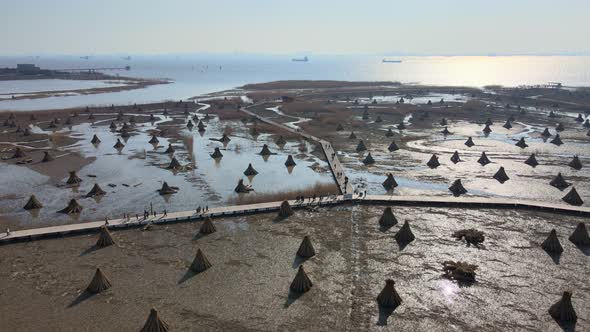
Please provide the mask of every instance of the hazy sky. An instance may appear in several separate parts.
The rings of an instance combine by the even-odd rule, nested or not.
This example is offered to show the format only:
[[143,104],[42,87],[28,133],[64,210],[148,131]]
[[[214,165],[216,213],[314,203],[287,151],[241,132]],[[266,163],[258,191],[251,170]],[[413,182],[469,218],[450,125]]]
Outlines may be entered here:
[[153,54],[219,52],[320,54],[361,53],[410,53],[451,54],[590,53],[590,0],[366,0],[360,1],[342,0],[63,0],[0,0],[0,55],[73,54]]

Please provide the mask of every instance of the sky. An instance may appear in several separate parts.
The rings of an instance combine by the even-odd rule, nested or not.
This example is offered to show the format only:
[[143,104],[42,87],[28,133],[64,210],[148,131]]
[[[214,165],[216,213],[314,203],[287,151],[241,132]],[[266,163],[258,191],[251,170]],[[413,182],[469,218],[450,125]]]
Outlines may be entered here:
[[80,54],[85,55],[116,54],[176,54],[221,53],[284,54],[419,54],[442,55],[537,54],[590,54],[590,18],[590,0],[365,0],[361,1],[343,0],[124,0],[0,0],[0,55]]

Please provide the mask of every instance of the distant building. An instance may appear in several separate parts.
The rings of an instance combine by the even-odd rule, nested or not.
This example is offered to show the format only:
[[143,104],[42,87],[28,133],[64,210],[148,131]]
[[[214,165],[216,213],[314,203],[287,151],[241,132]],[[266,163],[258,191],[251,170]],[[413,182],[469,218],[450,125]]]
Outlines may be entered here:
[[17,72],[23,74],[37,74],[41,72],[41,69],[33,64],[17,64]]

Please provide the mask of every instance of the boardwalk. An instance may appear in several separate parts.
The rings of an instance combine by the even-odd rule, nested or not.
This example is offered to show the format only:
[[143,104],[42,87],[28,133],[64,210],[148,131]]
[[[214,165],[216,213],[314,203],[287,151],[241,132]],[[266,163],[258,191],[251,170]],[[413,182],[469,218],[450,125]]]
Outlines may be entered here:
[[[403,206],[424,206],[453,208],[512,209],[522,209],[573,215],[590,216],[590,207],[579,207],[556,203],[521,200],[510,198],[470,197],[472,196],[454,197],[449,194],[449,196],[406,196],[384,195],[368,195],[362,198],[342,195],[336,196],[328,200],[301,203],[293,201],[289,201],[294,209],[322,205],[331,205],[347,203],[354,204],[369,204]],[[279,209],[281,202],[267,202],[247,205],[229,206],[213,208],[204,214],[193,211],[186,211],[170,213],[166,216],[153,217],[127,220],[123,219],[109,220],[107,226],[112,229],[139,227],[149,224],[159,224],[200,220],[208,216],[213,217],[275,212]],[[83,233],[96,232],[101,226],[105,225],[105,221],[90,222],[15,231],[9,233],[0,233],[0,244]],[[345,182],[344,169],[338,159],[330,143],[314,136],[275,122],[260,116],[243,108],[241,111],[261,121],[301,136],[308,140],[313,141],[321,145],[335,180],[342,194],[352,192],[351,184]]]
[[[590,207],[578,207],[561,204],[500,198],[474,197],[432,196],[404,196],[382,195],[368,195],[364,198],[347,199],[342,195],[330,199],[301,203],[290,201],[291,206],[295,209],[318,206],[329,206],[346,203],[353,204],[367,204],[401,206],[415,206],[459,208],[498,209],[508,208],[513,209],[521,209],[581,216],[590,216]],[[208,216],[213,217],[225,217],[250,214],[277,212],[282,202],[278,201],[246,205],[228,206],[213,208],[203,214],[197,214],[195,210],[170,213],[166,216],[152,217],[145,220],[132,218],[131,220],[119,219],[110,220],[107,226],[111,229],[118,229],[144,226],[151,223],[158,224],[195,221],[200,220]],[[0,232],[0,244],[23,241],[29,241],[44,238],[95,232],[102,226],[105,225],[105,221],[99,221],[15,231],[8,234]]]
[[242,108],[241,111],[255,118],[260,121],[282,129],[300,136],[308,140],[320,144],[322,148],[336,183],[341,194],[352,192],[352,187],[350,183],[346,183],[344,169],[338,159],[335,152],[332,147],[330,142],[324,140],[314,136],[279,123],[258,115],[246,109],[253,107],[262,105],[260,104],[256,104],[245,108]]

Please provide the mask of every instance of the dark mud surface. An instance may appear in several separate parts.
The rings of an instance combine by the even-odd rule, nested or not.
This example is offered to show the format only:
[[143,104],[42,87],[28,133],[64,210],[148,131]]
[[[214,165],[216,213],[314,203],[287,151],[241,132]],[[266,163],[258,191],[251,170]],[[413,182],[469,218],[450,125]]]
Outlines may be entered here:
[[[277,222],[274,215],[259,215],[227,219],[214,219],[217,233],[195,238],[200,222],[153,227],[152,231],[130,230],[113,232],[116,245],[100,250],[91,249],[97,236],[90,235],[3,246],[0,275],[2,316],[0,329],[4,331],[52,330],[125,331],[139,330],[152,307],[158,308],[162,318],[175,330],[285,330],[468,331],[561,331],[546,311],[558,299],[563,290],[573,290],[573,306],[578,314],[577,332],[590,329],[590,289],[587,278],[590,268],[587,255],[567,240],[580,218],[510,211],[413,208],[393,208],[400,223],[385,231],[379,229],[378,220],[384,207],[357,205],[323,209],[316,213],[299,210],[290,218]],[[304,235],[310,235],[317,254],[303,263],[314,285],[310,291],[297,298],[289,298],[289,286],[300,262],[294,255]],[[479,266],[475,284],[466,285],[442,278],[441,263],[446,260],[462,260]],[[403,304],[389,315],[380,315],[375,299],[388,277],[394,279]],[[91,279],[96,267],[100,267],[114,286],[104,293],[87,298],[80,295]],[[485,233],[484,248],[469,247],[451,237],[452,232],[465,228],[477,228]],[[565,250],[558,263],[538,246],[554,227]],[[187,274],[187,269],[199,247],[213,265],[210,269],[198,275]],[[393,236],[407,219],[417,239],[402,249],[395,242]]]

